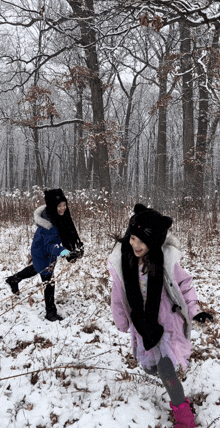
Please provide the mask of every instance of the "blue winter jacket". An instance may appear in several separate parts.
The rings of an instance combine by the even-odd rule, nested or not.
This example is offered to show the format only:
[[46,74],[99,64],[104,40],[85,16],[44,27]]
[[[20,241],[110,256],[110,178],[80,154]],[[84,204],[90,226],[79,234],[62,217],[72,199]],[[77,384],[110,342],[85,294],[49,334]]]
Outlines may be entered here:
[[62,245],[61,240],[58,235],[58,231],[56,227],[50,222],[46,215],[45,206],[42,206],[37,209],[34,214],[35,221],[38,226],[34,236],[31,248],[31,253],[32,257],[33,265],[36,271],[41,274],[51,276],[56,262],[56,259],[65,248]]

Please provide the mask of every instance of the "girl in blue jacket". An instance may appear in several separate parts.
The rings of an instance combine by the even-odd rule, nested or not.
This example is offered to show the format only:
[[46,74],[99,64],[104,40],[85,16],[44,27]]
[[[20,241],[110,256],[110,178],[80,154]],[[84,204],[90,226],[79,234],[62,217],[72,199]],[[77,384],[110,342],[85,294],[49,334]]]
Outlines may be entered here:
[[59,256],[66,256],[68,261],[72,261],[83,255],[83,244],[80,240],[69,211],[67,200],[61,189],[45,190],[45,199],[46,205],[38,208],[34,214],[35,221],[38,227],[34,236],[31,248],[32,264],[16,274],[6,279],[6,281],[11,287],[13,294],[19,294],[18,284],[21,280],[29,278],[39,273],[45,286],[44,292],[46,309],[46,318],[50,321],[62,320],[61,316],[57,314],[57,310],[54,301],[55,284],[53,278],[54,267]]

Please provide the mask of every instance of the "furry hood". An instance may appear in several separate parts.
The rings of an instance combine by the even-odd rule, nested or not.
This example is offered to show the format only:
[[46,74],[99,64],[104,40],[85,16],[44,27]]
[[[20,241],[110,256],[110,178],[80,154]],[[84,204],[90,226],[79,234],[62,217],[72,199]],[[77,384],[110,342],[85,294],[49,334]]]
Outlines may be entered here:
[[166,238],[166,239],[162,247],[162,249],[167,246],[172,246],[176,248],[176,249],[180,251],[180,243],[179,239],[170,232],[168,232]]
[[46,209],[46,205],[45,205],[38,207],[34,212],[34,220],[37,226],[43,227],[43,228],[48,230],[52,228],[53,227],[52,223],[48,220],[42,217],[42,214],[45,209]]
[[162,247],[162,249],[164,257],[164,268],[166,273],[172,282],[173,282],[173,276],[174,268],[175,264],[179,262],[182,256],[181,252],[180,251],[180,243],[177,237],[176,237],[170,233],[168,233],[164,244]]

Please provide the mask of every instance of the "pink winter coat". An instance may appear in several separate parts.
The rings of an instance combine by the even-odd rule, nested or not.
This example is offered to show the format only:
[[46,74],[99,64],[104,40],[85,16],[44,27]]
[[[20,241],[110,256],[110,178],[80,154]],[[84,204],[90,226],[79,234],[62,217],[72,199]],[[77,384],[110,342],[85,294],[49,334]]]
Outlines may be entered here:
[[[113,279],[111,298],[111,305],[113,317],[116,325],[119,330],[123,332],[130,330],[134,357],[138,359],[141,364],[149,369],[153,366],[157,364],[161,356],[168,355],[176,368],[180,363],[185,370],[191,351],[190,339],[191,325],[192,318],[200,311],[197,300],[194,288],[190,287],[192,279],[190,275],[181,268],[177,261],[180,257],[180,252],[176,247],[178,240],[171,235],[166,240],[162,248],[164,255],[164,270],[166,277],[162,291],[158,320],[160,324],[164,327],[164,333],[159,343],[153,349],[146,351],[143,346],[142,338],[135,328],[130,317],[131,308],[129,306],[126,295],[121,266],[121,244],[117,244],[108,260],[108,268]],[[171,311],[175,302],[182,309],[177,312]]]

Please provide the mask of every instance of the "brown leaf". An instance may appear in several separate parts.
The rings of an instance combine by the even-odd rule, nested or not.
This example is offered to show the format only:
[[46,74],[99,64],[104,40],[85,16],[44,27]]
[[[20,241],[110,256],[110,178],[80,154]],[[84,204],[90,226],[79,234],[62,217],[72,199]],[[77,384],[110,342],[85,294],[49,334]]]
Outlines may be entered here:
[[35,301],[33,298],[29,296],[28,301],[29,305],[32,307]]
[[131,381],[133,378],[132,374],[131,376],[125,369],[125,371],[120,373],[120,376],[122,377],[116,377],[116,381]]
[[39,380],[39,376],[38,373],[32,373],[31,380],[31,384],[35,385],[38,381]]
[[101,398],[104,399],[110,396],[110,387],[109,389],[108,385],[105,385],[103,391],[101,395]]
[[98,335],[94,335],[96,336],[90,341],[87,341],[86,344],[87,344],[98,343],[96,342],[100,343],[100,337]]
[[79,388],[75,382],[74,385],[74,386],[77,391],[90,392],[88,389],[89,388]]
[[50,414],[51,424],[52,426],[58,423],[59,417],[59,416],[52,412]]

